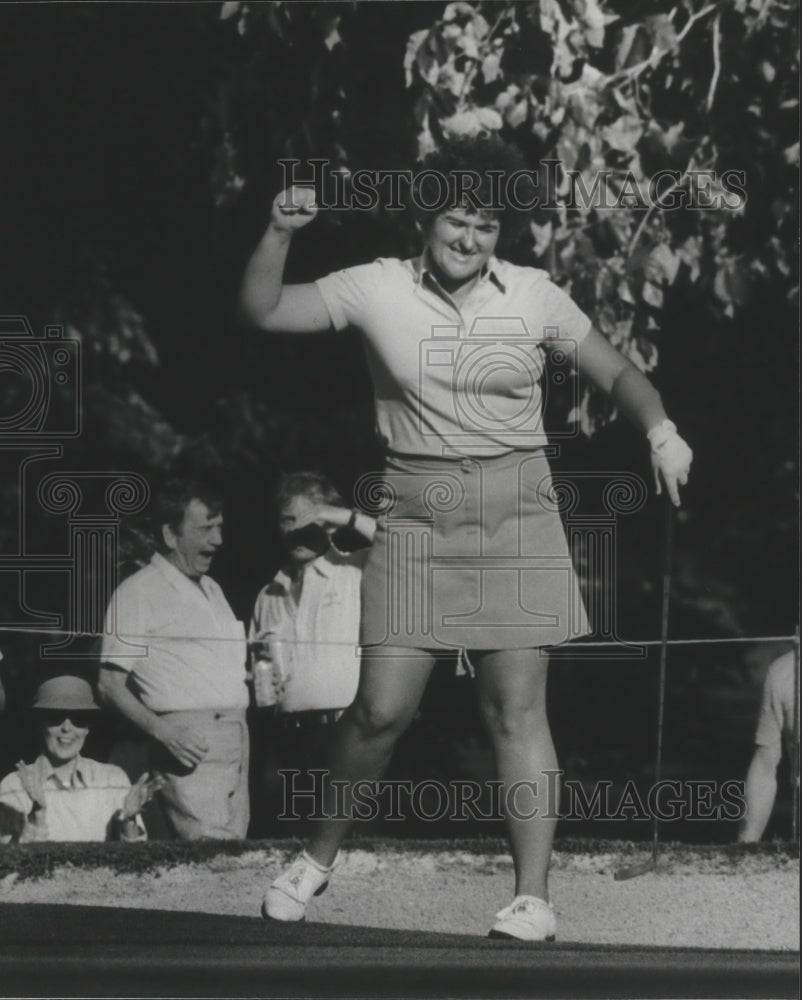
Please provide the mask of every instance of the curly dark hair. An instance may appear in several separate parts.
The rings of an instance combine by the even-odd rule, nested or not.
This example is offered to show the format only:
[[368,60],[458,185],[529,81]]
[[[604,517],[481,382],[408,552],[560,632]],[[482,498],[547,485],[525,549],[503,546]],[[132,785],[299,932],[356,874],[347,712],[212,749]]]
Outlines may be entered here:
[[522,207],[535,204],[538,185],[538,172],[529,169],[523,156],[518,149],[491,133],[471,137],[463,137],[446,140],[434,151],[426,156],[414,176],[411,191],[412,209],[414,216],[425,232],[439,214],[450,208],[464,207],[494,215],[501,224],[501,242],[508,245],[518,239],[529,222],[530,209]]

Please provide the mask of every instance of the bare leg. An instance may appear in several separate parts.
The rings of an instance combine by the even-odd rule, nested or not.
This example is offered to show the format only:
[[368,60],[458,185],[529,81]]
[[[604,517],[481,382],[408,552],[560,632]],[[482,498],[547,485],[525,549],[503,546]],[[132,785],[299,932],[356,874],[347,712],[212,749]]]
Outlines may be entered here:
[[[346,783],[345,813],[350,814],[350,802],[347,792],[356,782],[378,780],[388,765],[396,742],[414,718],[435,660],[434,656],[422,650],[383,648],[381,656],[365,654],[361,664],[359,685],[354,701],[337,723],[330,748],[328,763],[328,780]],[[314,831],[306,852],[324,868],[331,865],[352,824],[349,818],[328,818],[314,822]],[[324,795],[324,810],[328,817],[334,817],[337,811],[336,798],[327,780]]]
[[497,771],[505,792],[517,782],[537,783],[537,792],[523,786],[514,799],[518,818],[507,811],[507,824],[516,878],[515,895],[533,895],[548,901],[547,879],[558,809],[556,798],[557,776],[544,773],[557,771],[557,760],[546,715],[546,687],[548,656],[539,649],[524,650],[476,651],[470,655],[475,666],[480,707],[490,734],[495,754]]

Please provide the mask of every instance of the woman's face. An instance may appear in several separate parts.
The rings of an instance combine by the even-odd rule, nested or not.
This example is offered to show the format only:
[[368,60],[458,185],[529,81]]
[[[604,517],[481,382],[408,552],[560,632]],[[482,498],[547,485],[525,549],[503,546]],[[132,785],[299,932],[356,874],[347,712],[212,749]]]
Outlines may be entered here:
[[480,213],[464,208],[452,208],[437,215],[426,235],[426,245],[432,266],[438,278],[445,287],[457,288],[476,278],[481,272],[494,252],[500,235],[500,224],[498,219],[486,213]]
[[54,717],[59,713],[55,712],[44,720],[43,725],[44,744],[46,753],[54,767],[68,762],[80,754],[88,734],[89,725],[84,713],[78,712],[69,713],[64,711],[59,718]]

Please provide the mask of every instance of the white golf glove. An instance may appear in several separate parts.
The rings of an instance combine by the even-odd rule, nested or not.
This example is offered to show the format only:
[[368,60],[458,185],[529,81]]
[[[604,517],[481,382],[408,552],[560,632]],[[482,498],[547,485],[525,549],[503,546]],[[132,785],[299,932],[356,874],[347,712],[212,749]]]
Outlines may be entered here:
[[655,477],[656,491],[659,496],[662,491],[660,478],[664,481],[671,500],[675,506],[680,506],[680,500],[678,487],[686,485],[693,456],[692,450],[678,434],[675,425],[667,418],[649,431],[647,437],[651,446],[651,459]]

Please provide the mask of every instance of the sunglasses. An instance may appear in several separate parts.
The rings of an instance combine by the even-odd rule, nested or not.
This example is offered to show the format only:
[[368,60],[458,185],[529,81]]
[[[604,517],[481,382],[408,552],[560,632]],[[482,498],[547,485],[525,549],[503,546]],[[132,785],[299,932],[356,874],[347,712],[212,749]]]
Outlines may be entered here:
[[52,709],[50,710],[39,710],[39,716],[46,727],[50,728],[63,725],[66,720],[70,721],[75,728],[89,728],[90,723],[94,713],[90,711],[72,710],[73,711]]

